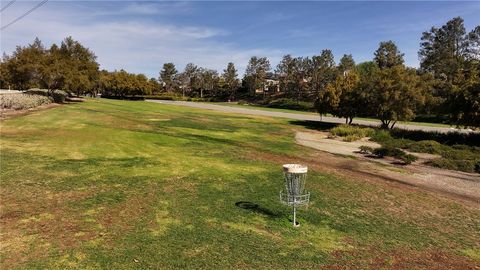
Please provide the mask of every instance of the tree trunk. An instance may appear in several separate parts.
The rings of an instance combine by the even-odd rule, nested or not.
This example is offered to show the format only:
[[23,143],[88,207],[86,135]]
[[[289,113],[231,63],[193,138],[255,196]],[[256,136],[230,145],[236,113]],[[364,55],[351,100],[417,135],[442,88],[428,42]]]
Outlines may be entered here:
[[381,119],[382,124],[381,127],[382,128],[387,129],[389,128],[390,120]]
[[397,121],[394,121],[391,126],[390,128],[393,129]]
[[348,124],[351,125],[353,121],[353,117],[350,117]]

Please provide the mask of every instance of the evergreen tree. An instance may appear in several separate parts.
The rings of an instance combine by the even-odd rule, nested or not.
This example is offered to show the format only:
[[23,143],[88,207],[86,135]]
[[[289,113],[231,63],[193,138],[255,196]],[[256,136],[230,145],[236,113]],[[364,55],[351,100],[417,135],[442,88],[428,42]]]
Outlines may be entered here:
[[402,65],[404,62],[403,58],[404,54],[399,51],[395,43],[391,40],[389,41],[381,42],[378,49],[374,52],[374,60],[381,69],[393,67],[398,65]]
[[174,64],[172,63],[164,63],[163,68],[160,72],[160,77],[159,79],[163,84],[167,92],[173,92],[176,85],[175,84],[175,78],[177,74],[177,71]]
[[229,63],[228,63],[227,67],[224,71],[223,76],[224,83],[229,93],[229,99],[235,100],[236,96],[236,92],[239,86],[239,83],[237,71],[233,63],[231,62]]
[[248,82],[251,95],[255,95],[255,91],[259,88],[264,89],[265,83],[265,79],[267,74],[271,68],[269,60],[265,57],[260,57],[254,56],[250,58],[250,59],[245,72],[245,77]]

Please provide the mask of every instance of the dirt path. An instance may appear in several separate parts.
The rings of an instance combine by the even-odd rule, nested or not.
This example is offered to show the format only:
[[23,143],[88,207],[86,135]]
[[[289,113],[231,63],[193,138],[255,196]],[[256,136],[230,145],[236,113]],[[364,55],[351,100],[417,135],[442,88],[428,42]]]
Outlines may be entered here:
[[[145,101],[164,104],[184,106],[232,113],[255,115],[265,116],[286,118],[298,120],[317,121],[342,124],[345,123],[345,119],[341,118],[323,116],[321,120],[319,116],[315,115],[291,113],[271,111],[262,110],[247,108],[232,107],[206,103],[180,101],[158,100],[147,100]],[[410,124],[397,124],[396,127],[408,130],[413,130],[432,131],[445,133],[455,131],[470,132],[464,129],[457,129],[442,127],[437,127],[425,126]],[[355,119],[352,123],[369,126],[378,126],[380,121],[371,121]]]
[[[316,161],[312,165],[317,166],[321,166],[323,170],[329,170],[336,173],[363,179],[378,180],[419,188],[435,192],[478,205],[480,205],[480,175],[478,174],[447,170],[428,166],[416,163],[407,166],[391,164],[393,160],[383,159],[375,160],[365,157],[357,152],[359,146],[364,145],[375,146],[374,143],[365,141],[349,142],[343,142],[338,140],[328,139],[325,133],[319,132],[296,132],[296,143],[322,151],[316,153],[316,160],[321,160],[321,162]],[[344,155],[355,156],[354,160],[337,155]]]

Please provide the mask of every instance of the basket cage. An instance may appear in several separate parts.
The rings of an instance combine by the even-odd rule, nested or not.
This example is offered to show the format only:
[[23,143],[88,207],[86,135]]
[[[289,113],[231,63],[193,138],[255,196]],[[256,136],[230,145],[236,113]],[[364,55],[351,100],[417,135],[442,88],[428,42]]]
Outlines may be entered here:
[[288,205],[299,205],[309,203],[310,193],[305,190],[305,186],[307,175],[307,167],[301,165],[295,164],[284,164],[284,168],[285,190],[280,192],[280,200],[284,203]]

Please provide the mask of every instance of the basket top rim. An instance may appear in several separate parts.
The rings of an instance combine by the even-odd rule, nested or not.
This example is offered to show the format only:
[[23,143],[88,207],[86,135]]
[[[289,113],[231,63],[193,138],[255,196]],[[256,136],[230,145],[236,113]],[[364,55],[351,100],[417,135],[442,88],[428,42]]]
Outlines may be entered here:
[[283,167],[284,172],[293,173],[307,173],[308,169],[308,167],[304,165],[298,164],[284,164]]

